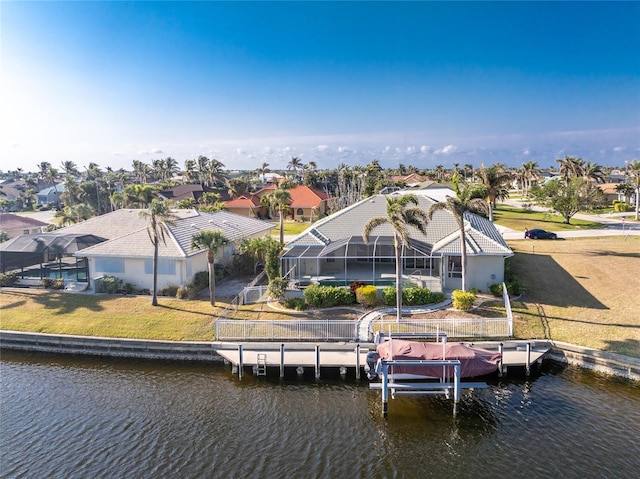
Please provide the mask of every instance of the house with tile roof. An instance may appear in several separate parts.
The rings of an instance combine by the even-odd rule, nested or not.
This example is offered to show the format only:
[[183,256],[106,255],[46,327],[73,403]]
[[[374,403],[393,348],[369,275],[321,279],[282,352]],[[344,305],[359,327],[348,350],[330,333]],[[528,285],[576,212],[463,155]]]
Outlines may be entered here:
[[183,184],[158,192],[159,196],[166,201],[172,201],[177,203],[178,201],[193,199],[197,204],[204,193],[215,193],[220,194],[222,200],[228,199],[228,194],[226,190],[211,188],[205,185],[197,184]]
[[[293,220],[313,220],[327,213],[329,197],[324,191],[309,187],[305,185],[299,185],[289,190],[291,201],[288,212],[286,214],[286,218]],[[225,206],[228,211],[248,217],[261,218],[267,217],[268,213],[265,207],[261,206],[261,197],[277,189],[277,185],[269,185],[262,188],[252,195],[247,195],[225,202]]]
[[36,193],[36,200],[37,204],[45,205],[51,203],[59,204],[60,200],[60,196],[64,193],[66,189],[63,183],[55,185],[41,190]]
[[0,231],[4,231],[10,239],[11,238],[21,235],[41,232],[49,224],[27,216],[22,216],[9,213],[0,213]]
[[[61,234],[75,233],[92,234],[108,239],[103,242],[76,252],[75,257],[87,258],[89,279],[94,280],[102,276],[115,276],[131,284],[138,290],[151,289],[153,278],[153,248],[147,232],[148,221],[140,215],[140,209],[121,209],[59,230]],[[173,225],[167,225],[166,242],[159,245],[158,288],[164,288],[170,285],[185,285],[193,281],[194,275],[198,272],[207,270],[206,252],[202,250],[191,250],[191,238],[200,231],[213,229],[221,230],[231,242],[220,254],[218,261],[225,262],[230,261],[242,239],[263,237],[274,227],[273,223],[245,217],[225,211],[210,213],[200,212],[196,210],[174,210],[173,212],[178,218]]]
[[[395,284],[395,256],[392,227],[385,223],[372,231],[369,244],[364,243],[362,232],[368,221],[375,217],[386,217],[386,195],[374,195],[318,221],[286,245],[281,261],[281,271],[288,280],[302,285],[312,283],[348,285],[354,281],[361,281],[367,284],[382,285]],[[461,257],[462,247],[459,228],[452,214],[448,210],[437,211],[427,226],[425,235],[410,227],[411,241],[401,249],[403,280],[438,291],[459,289],[461,285]],[[476,288],[481,291],[488,291],[490,285],[504,281],[504,260],[513,254],[501,235],[492,223],[482,216],[466,213],[465,226],[467,250],[467,288]],[[422,194],[416,194],[420,208],[427,212],[436,200]]]

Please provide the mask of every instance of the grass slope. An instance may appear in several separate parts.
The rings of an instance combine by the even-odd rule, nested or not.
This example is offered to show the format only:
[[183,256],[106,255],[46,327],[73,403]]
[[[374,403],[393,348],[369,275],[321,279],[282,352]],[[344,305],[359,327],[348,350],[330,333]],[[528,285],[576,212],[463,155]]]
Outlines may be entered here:
[[544,338],[573,343],[632,356],[640,357],[640,237],[599,237],[554,241],[537,241],[525,240],[508,242],[516,255],[511,260],[516,276],[522,280],[525,291],[521,299],[512,304],[515,317],[515,333],[520,338]]

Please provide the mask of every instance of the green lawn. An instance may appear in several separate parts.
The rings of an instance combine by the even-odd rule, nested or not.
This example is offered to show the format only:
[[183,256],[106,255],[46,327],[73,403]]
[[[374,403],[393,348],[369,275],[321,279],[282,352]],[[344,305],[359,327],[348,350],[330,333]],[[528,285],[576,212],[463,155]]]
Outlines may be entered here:
[[[284,221],[284,235],[297,235],[307,229],[311,224],[310,222],[302,222]],[[279,226],[275,225],[278,226],[272,230],[271,233],[272,236],[279,236]]]
[[494,211],[494,223],[518,231],[524,231],[525,228],[532,229],[541,229],[557,231],[563,231],[581,229],[600,229],[605,227],[601,223],[588,221],[572,218],[569,225],[565,224],[560,216],[547,213],[528,210],[516,207],[511,207],[500,203]]

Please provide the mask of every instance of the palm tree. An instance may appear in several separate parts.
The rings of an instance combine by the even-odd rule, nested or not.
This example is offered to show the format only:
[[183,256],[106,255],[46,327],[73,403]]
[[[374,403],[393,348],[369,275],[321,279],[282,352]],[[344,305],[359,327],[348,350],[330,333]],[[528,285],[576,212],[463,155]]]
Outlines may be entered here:
[[295,157],[292,157],[290,162],[287,165],[287,169],[293,171],[293,177],[297,176],[297,170],[301,168],[303,164],[302,160],[300,158],[293,156]]
[[511,173],[505,170],[500,165],[494,165],[487,168],[482,164],[478,173],[480,184],[487,189],[489,205],[489,220],[493,222],[493,211],[496,206],[496,201],[505,199],[509,197],[509,192],[507,187],[512,178]]
[[583,174],[586,179],[592,179],[596,181],[596,183],[605,183],[604,174],[601,166],[596,163],[588,161],[584,164],[583,170]]
[[261,204],[262,200],[279,213],[279,223],[280,233],[279,237],[281,246],[284,242],[284,213],[287,211],[292,200],[289,192],[287,189],[279,188],[272,192],[268,193],[261,198]]
[[403,244],[408,246],[410,238],[408,227],[413,226],[425,235],[428,218],[425,212],[421,209],[417,207],[408,207],[412,205],[416,206],[420,203],[415,195],[409,194],[395,197],[386,196],[387,204],[387,217],[376,217],[369,220],[365,226],[362,235],[365,244],[369,244],[369,238],[371,233],[375,228],[384,224],[390,224],[394,231],[394,240],[396,271],[396,297],[397,321],[400,322],[402,315],[402,265],[401,250]]
[[635,191],[635,218],[636,222],[639,218],[640,204],[640,162],[638,159],[634,159],[632,162],[627,165],[627,171],[630,176],[632,181],[632,185]]
[[208,269],[209,275],[209,284],[210,302],[212,306],[215,306],[215,256],[218,250],[227,245],[229,241],[221,230],[203,230],[192,236],[191,247],[192,249],[201,250],[206,250],[207,254]]
[[76,164],[72,161],[63,161],[61,164],[62,170],[64,171],[65,177],[73,176],[77,176],[79,175],[79,171]]
[[224,184],[227,178],[226,174],[224,173],[224,169],[225,165],[221,162],[215,159],[211,159],[209,166],[208,175],[208,185],[213,187],[218,184]]
[[524,181],[524,194],[527,195],[530,188],[531,188],[533,180],[537,177],[540,171],[537,162],[533,161],[529,161],[522,164],[523,177]]
[[269,168],[269,163],[263,162],[262,165],[255,171],[259,174],[258,175],[262,177],[262,184],[266,183],[266,179],[265,174],[269,171],[268,166]]
[[[463,191],[457,190],[458,197],[448,197],[445,202],[438,202],[433,204],[430,208],[428,214],[429,221],[431,220],[436,212],[442,210],[449,210],[454,217],[460,230],[461,252],[462,280],[462,290],[466,292],[466,265],[467,261],[466,240],[464,217],[466,212],[474,212],[478,211],[483,212],[489,215],[491,210],[490,206],[484,199],[476,197],[477,192],[472,188],[468,188]],[[454,184],[456,183],[454,178]]]
[[159,251],[159,242],[161,241],[166,244],[165,234],[168,234],[168,226],[173,226],[177,217],[171,213],[168,205],[163,201],[155,199],[151,201],[148,211],[140,211],[140,216],[148,220],[149,224],[147,230],[149,237],[154,248],[153,261],[153,281],[152,306],[158,306],[157,295],[158,255]]
[[575,157],[570,157],[566,155],[563,159],[559,159],[555,160],[560,164],[560,173],[563,177],[566,183],[568,184],[572,178],[580,177],[584,177],[584,162],[581,158]]

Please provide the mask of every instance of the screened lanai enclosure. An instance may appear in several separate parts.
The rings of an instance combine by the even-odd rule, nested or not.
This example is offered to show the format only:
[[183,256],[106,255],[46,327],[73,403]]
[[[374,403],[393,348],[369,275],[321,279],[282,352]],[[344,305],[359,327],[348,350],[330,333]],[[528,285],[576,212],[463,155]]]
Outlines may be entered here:
[[[301,287],[314,283],[326,285],[348,285],[355,280],[378,286],[395,285],[396,279],[394,240],[392,236],[378,236],[370,237],[369,245],[365,243],[362,236],[352,236],[326,245],[295,245],[286,251],[281,258],[281,270],[284,277],[296,286]],[[411,239],[408,245],[403,245],[401,251],[403,283],[407,282],[436,291],[441,291],[441,255],[432,256],[432,245],[418,240]]]
[[0,245],[0,269],[2,273],[13,272],[20,278],[25,279],[61,278],[71,281],[88,282],[88,270],[86,258],[75,257],[74,253],[88,247],[105,241],[105,239],[94,235],[76,234],[38,233],[18,236]]

